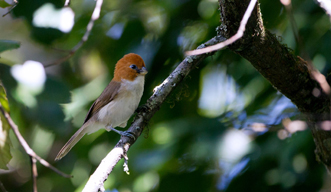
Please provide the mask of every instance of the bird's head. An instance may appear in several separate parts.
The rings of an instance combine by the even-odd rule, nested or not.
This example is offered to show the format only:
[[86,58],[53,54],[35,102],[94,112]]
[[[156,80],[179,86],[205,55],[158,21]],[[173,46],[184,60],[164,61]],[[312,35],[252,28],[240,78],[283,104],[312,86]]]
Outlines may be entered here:
[[117,62],[115,69],[114,76],[114,80],[117,81],[121,81],[121,79],[125,79],[131,81],[135,80],[136,77],[141,75],[143,76],[147,74],[147,70],[145,66],[145,64],[142,58],[138,55],[133,53],[128,53],[130,54],[127,54]]

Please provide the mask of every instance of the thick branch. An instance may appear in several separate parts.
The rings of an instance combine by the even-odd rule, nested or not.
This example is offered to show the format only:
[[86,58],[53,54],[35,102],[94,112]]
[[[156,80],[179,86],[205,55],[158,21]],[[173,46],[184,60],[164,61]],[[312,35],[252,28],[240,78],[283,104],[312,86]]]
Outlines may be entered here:
[[[144,128],[148,123],[153,116],[159,109],[161,105],[169,95],[177,86],[189,73],[193,69],[202,61],[207,57],[213,53],[208,54],[204,54],[196,56],[190,56],[186,57],[168,77],[158,86],[154,89],[154,93],[147,101],[143,108],[136,116],[133,122],[128,131],[134,134],[138,138],[141,134]],[[131,145],[136,141],[129,137],[122,136],[120,140],[116,145],[112,151],[102,161],[94,173],[90,178],[85,187],[83,191],[96,192],[103,189],[103,183],[111,172],[113,168],[121,158],[125,157],[127,151]],[[225,40],[224,38],[220,37],[215,37],[210,40],[198,47],[198,48],[202,48],[206,46],[210,46]]]
[[[257,4],[248,22],[244,36],[235,43],[229,46],[231,50],[247,59],[273,86],[291,100],[298,108],[302,112],[308,115],[310,127],[317,147],[316,151],[319,158],[327,167],[331,168],[331,132],[322,130],[318,125],[321,121],[328,120],[330,116],[330,101],[328,97],[322,90],[320,84],[310,77],[312,72],[309,70],[305,61],[299,57],[296,57],[293,52],[279,42],[275,35],[264,29],[263,22],[259,6]],[[250,0],[235,1],[229,0],[219,0],[222,24],[217,32],[227,38],[235,34],[242,17]],[[313,90],[320,92],[318,97],[313,96]]]

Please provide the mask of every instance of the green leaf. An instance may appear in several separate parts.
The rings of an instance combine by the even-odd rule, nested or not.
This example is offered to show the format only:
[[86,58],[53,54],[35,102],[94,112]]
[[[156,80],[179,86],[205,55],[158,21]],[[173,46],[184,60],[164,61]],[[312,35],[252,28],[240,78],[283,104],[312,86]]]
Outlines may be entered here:
[[8,100],[6,96],[6,92],[1,82],[0,83],[0,105],[5,111],[9,113],[10,109],[9,110],[9,105]]
[[10,152],[10,147],[11,143],[9,139],[9,131],[10,127],[8,123],[2,113],[0,113],[0,169],[8,169],[7,165],[11,159],[12,157],[11,153]]
[[0,1],[0,7],[3,8],[10,7],[11,5],[6,2],[7,1],[1,0]]
[[8,50],[15,49],[19,48],[20,46],[20,42],[11,40],[0,40],[0,53]]
[[[11,159],[12,157],[10,152],[10,148],[9,131],[10,127],[7,121],[2,113],[0,113],[0,169],[8,169],[7,165]],[[5,111],[9,112],[9,108],[8,101],[6,95],[6,93],[4,88],[1,83],[0,86],[0,107],[4,109]]]

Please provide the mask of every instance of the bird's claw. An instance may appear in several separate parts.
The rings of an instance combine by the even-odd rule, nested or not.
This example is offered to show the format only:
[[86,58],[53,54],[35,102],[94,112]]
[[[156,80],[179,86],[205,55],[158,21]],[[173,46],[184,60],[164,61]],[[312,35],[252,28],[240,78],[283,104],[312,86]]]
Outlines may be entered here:
[[126,131],[120,131],[116,129],[112,128],[110,128],[111,130],[119,134],[119,135],[129,137],[133,139],[134,140],[136,140],[136,138],[132,132]]
[[123,133],[122,136],[126,136],[132,138],[134,140],[136,140],[136,138],[132,132],[126,131],[121,132]]
[[148,111],[148,107],[146,105],[142,105],[138,107],[135,111],[137,113],[141,112],[142,111],[147,112]]

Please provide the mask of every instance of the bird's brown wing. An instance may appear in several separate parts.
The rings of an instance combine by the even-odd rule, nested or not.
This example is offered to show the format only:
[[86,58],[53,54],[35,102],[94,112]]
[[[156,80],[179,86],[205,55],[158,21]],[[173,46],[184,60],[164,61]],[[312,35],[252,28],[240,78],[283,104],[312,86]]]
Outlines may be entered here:
[[84,124],[95,114],[103,107],[113,100],[116,96],[120,88],[121,84],[120,82],[115,81],[111,81],[98,98],[92,105],[89,110],[87,115],[84,121]]

